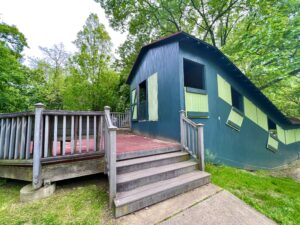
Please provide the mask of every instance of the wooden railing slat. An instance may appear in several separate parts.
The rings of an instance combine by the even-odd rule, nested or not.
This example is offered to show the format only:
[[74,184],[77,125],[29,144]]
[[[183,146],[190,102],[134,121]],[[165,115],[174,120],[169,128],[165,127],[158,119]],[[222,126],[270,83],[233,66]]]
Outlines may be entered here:
[[71,154],[74,154],[74,116],[71,116]]
[[99,151],[103,151],[104,150],[103,141],[104,143],[103,135],[104,137],[103,132],[103,116],[100,116],[99,124],[99,128],[100,132],[99,133],[100,135],[98,136],[99,142],[99,148],[98,146]]
[[21,136],[20,151],[20,159],[24,159],[25,157],[25,153],[26,137],[26,128],[27,122],[25,117],[23,115],[22,119],[22,123]]
[[14,118],[12,118],[11,125],[11,131],[10,140],[9,153],[9,157],[7,158],[12,159],[13,157],[14,149],[15,145],[15,141],[16,129],[16,119]]
[[54,116],[54,129],[53,133],[54,132],[53,151],[53,155],[56,156],[57,154],[57,137],[58,121],[58,116]]
[[6,119],[1,119],[1,125],[0,129],[1,127],[0,134],[0,159],[2,159],[4,154],[4,151],[3,153],[4,149],[3,147],[4,145],[4,139],[5,125],[4,120]]
[[62,155],[65,155],[66,151],[66,117],[64,114],[63,119],[63,139],[62,148],[61,152],[62,150]]
[[30,158],[30,154],[31,140],[32,123],[32,120],[31,116],[28,116],[27,119],[27,127],[26,142],[26,152],[25,156],[27,160],[28,159]]
[[93,128],[94,132],[93,136],[94,142],[93,140],[94,147],[94,151],[97,151],[97,135],[96,131],[97,127],[96,126],[97,122],[97,118],[95,115],[94,118],[93,123],[94,121],[93,126],[94,130]]
[[80,116],[79,119],[79,152],[82,153],[82,116]]
[[9,118],[7,118],[6,121],[6,128],[5,135],[4,150],[4,154],[3,158],[6,159],[8,158],[9,144],[11,131],[10,133],[11,123],[11,122]]
[[19,157],[20,140],[21,132],[21,122],[20,117],[17,117],[16,132],[16,138],[14,150],[15,150],[14,155],[14,159],[18,159]]
[[86,152],[89,152],[89,146],[90,148],[89,143],[89,116],[87,116],[87,118],[86,122],[87,120],[86,125]]
[[45,158],[49,156],[48,155],[49,149],[48,151],[49,145],[49,117],[47,114],[45,117],[45,126],[44,141],[44,156]]

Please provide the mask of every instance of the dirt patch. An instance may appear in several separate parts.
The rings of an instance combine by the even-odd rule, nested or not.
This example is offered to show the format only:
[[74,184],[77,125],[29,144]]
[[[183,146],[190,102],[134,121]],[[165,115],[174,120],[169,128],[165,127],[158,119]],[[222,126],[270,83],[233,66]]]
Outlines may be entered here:
[[300,160],[298,160],[294,162],[281,169],[272,170],[270,173],[271,175],[276,176],[285,177],[289,177],[295,180],[300,182]]

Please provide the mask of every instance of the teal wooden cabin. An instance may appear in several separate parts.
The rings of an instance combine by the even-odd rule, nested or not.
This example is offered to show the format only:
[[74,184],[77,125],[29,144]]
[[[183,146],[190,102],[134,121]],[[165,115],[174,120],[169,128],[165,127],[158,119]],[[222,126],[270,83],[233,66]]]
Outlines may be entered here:
[[204,144],[206,159],[216,162],[249,169],[267,169],[279,167],[298,159],[300,150],[300,120],[288,118],[274,106],[248,78],[218,49],[184,32],[180,32],[159,40],[143,47],[126,82],[130,85],[132,118],[131,125],[134,132],[156,137],[180,141],[180,110],[184,110],[188,118],[195,122],[204,124]]

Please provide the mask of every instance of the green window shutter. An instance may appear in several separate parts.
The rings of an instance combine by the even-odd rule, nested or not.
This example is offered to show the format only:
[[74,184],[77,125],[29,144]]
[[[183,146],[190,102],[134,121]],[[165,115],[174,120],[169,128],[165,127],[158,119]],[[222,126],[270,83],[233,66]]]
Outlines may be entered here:
[[186,111],[189,112],[209,112],[208,101],[208,96],[207,94],[193,93],[187,92],[185,89],[185,99]]
[[218,96],[226,102],[231,105],[232,105],[232,104],[231,87],[229,83],[224,80],[220,75],[217,75],[218,92]]
[[268,120],[266,114],[262,112],[258,107],[257,109],[257,124],[265,130],[268,131]]
[[131,95],[132,111],[132,119],[135,120],[137,119],[137,102],[136,89],[134,89],[131,91]]
[[296,130],[286,130],[285,132],[286,140],[286,144],[291,144],[295,142],[296,142],[295,131]]
[[158,86],[157,73],[155,73],[148,78],[148,111],[149,121],[158,121]]
[[278,146],[279,144],[277,140],[275,139],[270,135],[269,136],[268,141],[267,148],[273,151],[277,151],[278,150]]
[[235,109],[231,109],[231,111],[228,118],[227,123],[230,126],[238,130],[240,130],[241,125],[242,127],[243,119],[244,119],[242,115],[234,110]]
[[296,129],[295,134],[296,132],[296,142],[300,142],[300,129]]
[[249,100],[245,97],[244,98],[244,112],[246,117],[247,117],[255,123],[257,123],[257,107]]
[[280,127],[281,126],[276,125],[277,130],[277,134],[278,138],[281,142],[285,144],[286,143],[285,138],[285,130]]

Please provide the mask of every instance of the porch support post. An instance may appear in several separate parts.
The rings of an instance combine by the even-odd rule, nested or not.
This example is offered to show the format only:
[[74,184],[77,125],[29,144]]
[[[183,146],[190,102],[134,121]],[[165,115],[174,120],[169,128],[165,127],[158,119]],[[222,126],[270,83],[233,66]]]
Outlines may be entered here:
[[200,168],[201,171],[203,171],[205,170],[204,153],[204,136],[203,131],[204,125],[202,124],[197,124],[197,133],[198,135],[197,140],[198,138],[197,145],[198,153]]
[[34,140],[33,159],[33,169],[32,173],[33,177],[32,182],[33,189],[37,189],[41,187],[42,186],[41,171],[41,158],[42,138],[42,116],[44,108],[44,106],[42,103],[38,103],[36,104],[35,105],[35,121],[34,136]]
[[116,196],[116,133],[117,127],[116,127],[112,124],[110,111],[110,107],[106,106],[104,108],[107,126],[108,138],[104,140],[108,142],[106,146],[108,147],[108,151],[104,151],[108,154],[108,166],[109,186],[109,201],[110,207],[113,207],[113,203],[114,199]]
[[182,150],[184,150],[185,142],[185,134],[184,123],[183,119],[185,115],[185,111],[184,110],[180,110],[180,136],[181,146]]

